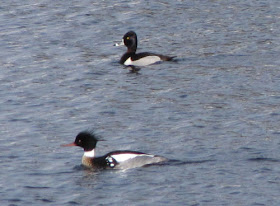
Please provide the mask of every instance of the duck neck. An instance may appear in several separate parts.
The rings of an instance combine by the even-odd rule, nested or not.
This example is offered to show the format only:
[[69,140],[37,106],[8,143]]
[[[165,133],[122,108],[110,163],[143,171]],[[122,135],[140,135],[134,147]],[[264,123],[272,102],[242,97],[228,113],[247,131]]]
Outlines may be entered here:
[[84,157],[88,157],[93,158],[95,157],[95,149],[94,149],[90,151],[85,151],[84,153]]
[[137,47],[137,41],[136,39],[136,43],[133,45],[127,48],[127,52],[130,53],[136,53]]
[[130,48],[128,48],[127,53],[136,53],[136,48],[134,47]]
[[85,151],[83,156],[82,159],[82,164],[85,166],[91,168],[89,167],[93,167],[93,160],[95,156],[95,151],[94,149],[90,151]]

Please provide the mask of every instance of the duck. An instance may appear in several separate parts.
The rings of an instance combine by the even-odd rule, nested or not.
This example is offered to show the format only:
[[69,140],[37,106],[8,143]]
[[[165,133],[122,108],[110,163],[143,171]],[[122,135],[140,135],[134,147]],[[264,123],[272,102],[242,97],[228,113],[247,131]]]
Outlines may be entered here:
[[88,168],[99,169],[129,169],[149,165],[156,164],[168,161],[168,159],[164,157],[160,156],[136,151],[124,150],[119,150],[110,152],[102,156],[98,157],[95,156],[95,150],[97,143],[99,139],[93,132],[87,131],[83,131],[78,134],[75,139],[74,143],[60,145],[64,147],[76,146],[80,147],[84,149],[84,153],[82,159],[82,165]]
[[120,64],[122,64],[126,66],[135,66],[137,67],[146,66],[157,63],[163,61],[171,61],[177,56],[169,56],[153,53],[148,52],[136,53],[137,47],[137,36],[135,32],[133,31],[129,31],[124,35],[121,43],[119,44],[115,44],[115,46],[125,45],[127,48],[127,52],[123,54],[123,55],[120,60]]

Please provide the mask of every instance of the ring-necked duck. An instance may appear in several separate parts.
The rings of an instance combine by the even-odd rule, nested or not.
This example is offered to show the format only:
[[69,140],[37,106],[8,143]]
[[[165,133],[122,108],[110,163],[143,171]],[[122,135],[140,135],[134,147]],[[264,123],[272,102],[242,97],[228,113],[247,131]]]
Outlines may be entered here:
[[136,54],[137,46],[137,36],[135,32],[133,31],[129,31],[123,36],[122,43],[120,44],[114,44],[117,46],[121,45],[125,45],[127,47],[127,51],[121,58],[120,63],[125,65],[128,66],[145,66],[156,63],[162,61],[170,61],[176,56],[168,56],[147,52],[140,53]]
[[160,156],[140,152],[123,150],[124,151],[114,151],[100,157],[95,157],[95,148],[98,140],[92,132],[85,131],[79,133],[76,137],[75,142],[61,146],[78,146],[84,148],[84,154],[82,158],[82,164],[87,167],[91,168],[100,169],[127,169],[163,162],[169,160],[165,158]]

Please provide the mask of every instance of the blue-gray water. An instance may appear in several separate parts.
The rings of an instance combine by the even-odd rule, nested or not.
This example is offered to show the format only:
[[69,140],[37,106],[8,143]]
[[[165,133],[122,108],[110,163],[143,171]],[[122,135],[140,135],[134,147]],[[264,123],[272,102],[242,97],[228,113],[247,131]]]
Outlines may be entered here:
[[[0,9],[0,106],[0,176],[0,205],[185,205],[280,205],[280,199],[280,67],[280,2],[276,0],[215,1],[211,0],[201,1],[147,1],[143,0],[129,1],[96,1],[92,0],[76,1],[52,1],[48,0],[30,1],[13,0],[1,2]],[[113,171],[91,172],[80,167],[83,150],[79,148],[60,148],[61,144],[72,142],[77,133],[86,129],[95,129],[106,141],[99,142],[97,152],[99,156],[116,149],[129,149],[161,155],[173,160],[164,165],[140,168],[123,171]],[[124,51],[125,47],[113,47],[114,42],[121,39],[128,30],[137,31],[139,42],[139,51],[148,51],[177,56],[177,62],[167,62],[143,68],[139,74],[130,73],[117,63]]]

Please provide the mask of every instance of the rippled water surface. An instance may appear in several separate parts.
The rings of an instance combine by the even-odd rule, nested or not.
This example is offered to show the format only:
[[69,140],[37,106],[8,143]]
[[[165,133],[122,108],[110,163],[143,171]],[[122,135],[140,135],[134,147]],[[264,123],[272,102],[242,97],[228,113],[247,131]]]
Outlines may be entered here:
[[[280,67],[280,4],[279,0],[241,1],[183,1],[96,1],[92,0],[76,1],[52,1],[48,0],[30,1],[3,1],[0,6],[0,82],[0,135],[0,176],[0,205],[202,205],[280,205],[280,178]],[[77,133],[86,129],[93,129],[107,141],[99,142],[97,152],[100,156],[112,150],[123,149],[135,150],[161,155],[172,160],[166,164],[121,171],[103,171],[95,172],[84,169],[80,166],[83,151],[79,148],[60,148],[61,144],[72,142]],[[113,47],[114,42],[121,39],[128,30],[137,31],[139,51],[148,51],[177,56],[177,62],[166,62],[142,68],[138,74],[131,73],[117,62],[125,51],[125,47]]]

